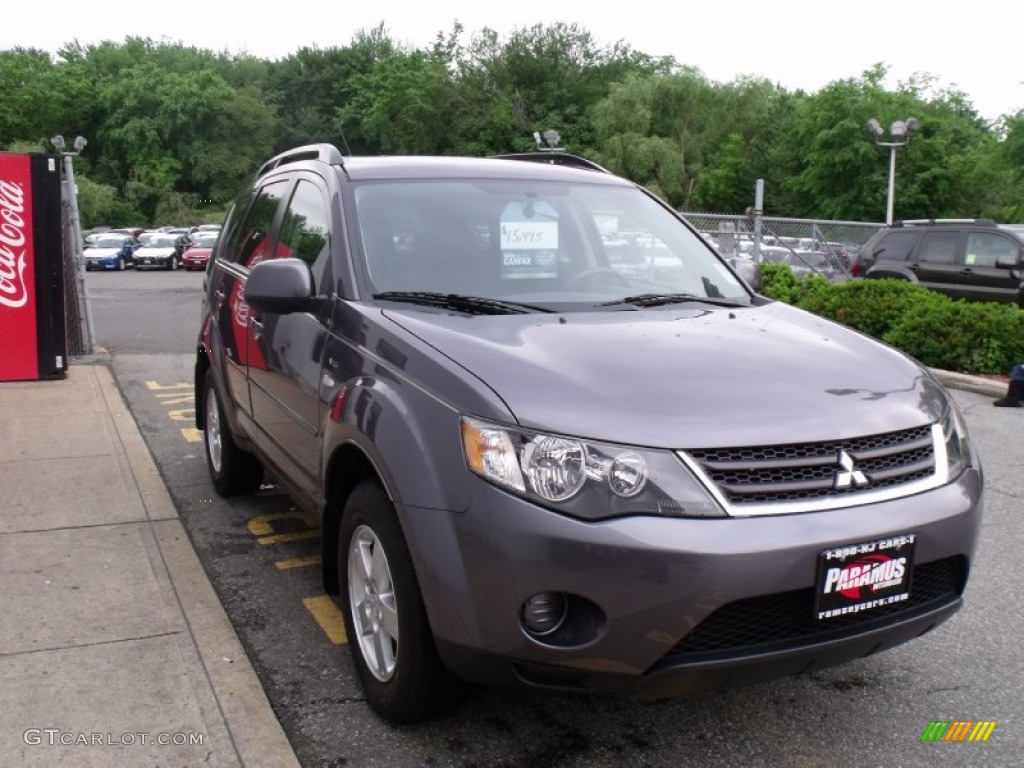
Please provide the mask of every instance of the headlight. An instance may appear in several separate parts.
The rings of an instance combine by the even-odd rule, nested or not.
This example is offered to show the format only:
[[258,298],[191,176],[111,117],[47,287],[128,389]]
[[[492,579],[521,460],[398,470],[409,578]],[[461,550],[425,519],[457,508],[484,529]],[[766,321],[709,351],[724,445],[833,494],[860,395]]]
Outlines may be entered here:
[[469,468],[488,481],[544,505],[580,518],[599,519],[631,515],[649,515],[679,517],[726,517],[724,512],[674,454],[668,451],[645,450],[540,433],[492,424],[464,417],[461,429],[464,453]]
[[947,480],[951,482],[957,478],[972,462],[970,442],[965,422],[955,402],[950,398],[947,412],[942,423],[947,465]]

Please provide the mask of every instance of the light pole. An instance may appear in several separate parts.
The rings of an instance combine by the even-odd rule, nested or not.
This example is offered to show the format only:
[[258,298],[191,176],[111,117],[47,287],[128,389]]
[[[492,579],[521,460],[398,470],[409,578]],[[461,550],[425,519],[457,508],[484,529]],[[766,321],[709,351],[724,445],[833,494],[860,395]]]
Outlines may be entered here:
[[78,272],[79,292],[82,298],[86,323],[88,354],[95,353],[95,337],[90,304],[85,281],[85,262],[82,250],[82,239],[77,198],[77,186],[75,182],[72,159],[80,153],[88,143],[83,136],[77,136],[73,143],[73,151],[65,151],[65,141],[63,136],[59,134],[51,137],[50,141],[63,158],[64,172],[64,196],[68,201],[70,216],[70,232],[66,233],[71,237],[74,256]]
[[897,120],[892,123],[889,129],[891,141],[885,142],[881,140],[884,134],[884,130],[877,118],[871,118],[866,125],[866,129],[873,137],[878,146],[890,148],[890,162],[888,184],[886,225],[891,225],[893,221],[896,154],[896,149],[907,145],[912,137],[920,128],[920,121],[910,116],[906,121]]

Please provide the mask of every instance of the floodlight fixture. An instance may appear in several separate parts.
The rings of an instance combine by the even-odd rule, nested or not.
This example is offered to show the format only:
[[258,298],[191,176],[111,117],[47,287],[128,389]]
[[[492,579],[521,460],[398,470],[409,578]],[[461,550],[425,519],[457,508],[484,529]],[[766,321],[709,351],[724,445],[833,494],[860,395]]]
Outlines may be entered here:
[[921,123],[917,118],[909,117],[905,120],[896,120],[890,126],[888,131],[891,141],[881,141],[885,133],[880,122],[875,117],[868,120],[865,126],[866,130],[871,134],[876,144],[890,149],[890,161],[888,185],[886,225],[891,225],[893,220],[896,155],[897,148],[905,147],[913,136],[921,129]]

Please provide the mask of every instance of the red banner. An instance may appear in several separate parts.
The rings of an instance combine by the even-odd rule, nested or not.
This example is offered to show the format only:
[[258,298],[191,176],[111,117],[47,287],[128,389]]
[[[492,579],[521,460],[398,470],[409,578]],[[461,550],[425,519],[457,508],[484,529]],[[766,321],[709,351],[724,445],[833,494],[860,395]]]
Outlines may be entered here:
[[26,155],[0,153],[0,380],[34,379],[38,377],[38,349],[35,288],[30,158]]

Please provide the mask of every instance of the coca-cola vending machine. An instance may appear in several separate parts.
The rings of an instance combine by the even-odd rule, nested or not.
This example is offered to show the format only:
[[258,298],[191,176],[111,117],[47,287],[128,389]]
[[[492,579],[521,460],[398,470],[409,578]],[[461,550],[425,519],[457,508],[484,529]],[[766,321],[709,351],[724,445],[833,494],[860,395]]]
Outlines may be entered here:
[[51,155],[0,152],[0,381],[61,378],[66,374],[67,366],[61,215],[61,187],[58,159]]

